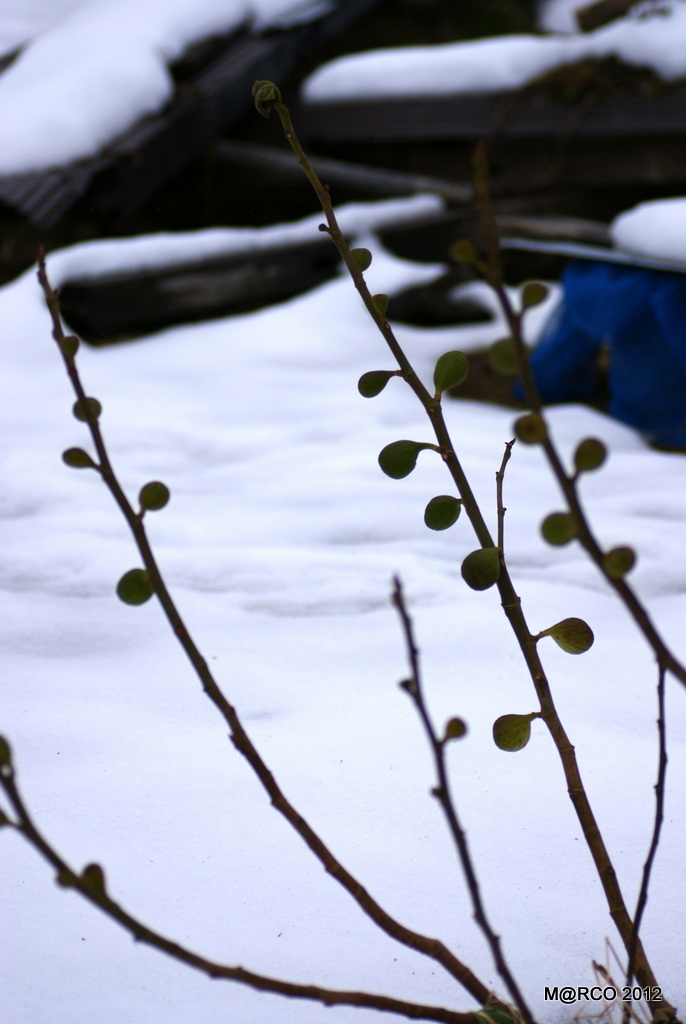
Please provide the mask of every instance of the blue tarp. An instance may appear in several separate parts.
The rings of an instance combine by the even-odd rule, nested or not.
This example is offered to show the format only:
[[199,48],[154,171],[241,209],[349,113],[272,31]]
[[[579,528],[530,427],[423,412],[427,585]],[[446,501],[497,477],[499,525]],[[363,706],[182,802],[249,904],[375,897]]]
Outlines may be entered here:
[[532,354],[531,364],[544,404],[592,399],[598,388],[600,347],[606,346],[609,354],[609,413],[641,431],[651,442],[664,447],[686,448],[686,274],[579,259],[569,264],[562,279],[563,297]]

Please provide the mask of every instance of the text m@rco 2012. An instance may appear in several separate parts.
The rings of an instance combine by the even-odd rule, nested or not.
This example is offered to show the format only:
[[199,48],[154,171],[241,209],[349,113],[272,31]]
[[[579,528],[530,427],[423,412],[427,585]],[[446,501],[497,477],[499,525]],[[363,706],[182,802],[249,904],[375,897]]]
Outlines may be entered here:
[[544,987],[544,1001],[558,1001],[569,1004],[579,1001],[611,1002],[619,998],[624,1002],[637,1002],[641,1000],[648,1002],[656,1002],[662,999],[661,989],[657,987],[651,987],[625,986],[618,988],[610,984],[605,985],[585,986],[573,986],[569,985]]

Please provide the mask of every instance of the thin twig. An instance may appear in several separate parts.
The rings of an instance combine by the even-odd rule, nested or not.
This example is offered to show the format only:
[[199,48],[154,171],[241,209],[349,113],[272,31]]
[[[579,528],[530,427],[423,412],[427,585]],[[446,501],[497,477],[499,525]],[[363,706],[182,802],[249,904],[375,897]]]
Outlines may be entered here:
[[[592,530],[578,496],[575,477],[568,474],[547,429],[542,445],[550,467],[567,503],[577,529],[577,538],[609,585],[614,589],[658,659],[680,682],[686,685],[686,667],[670,650],[653,623],[647,611],[625,579],[609,572],[604,562],[603,551]],[[498,228],[491,204],[486,157],[483,149],[478,149],[475,158],[475,198],[486,237],[487,259],[478,265],[496,294],[514,343],[523,388],[529,408],[545,422],[542,402],[528,356],[522,329],[522,313],[516,312],[503,284],[498,241]]]
[[482,1005],[490,995],[490,989],[439,940],[411,930],[390,915],[340,862],[306,820],[286,797],[243,726],[236,710],[221,690],[180,615],[164,581],[148,539],[143,519],[132,507],[121,486],[111,465],[97,417],[91,410],[61,319],[58,294],[50,287],[44,260],[41,255],[38,273],[53,323],[53,336],[59,347],[72,385],[82,407],[86,412],[86,422],[100,461],[96,468],[115,500],[128,524],[149,576],[150,582],[174,633],[193,666],[207,696],[217,708],[230,728],[230,738],[236,748],[245,758],[268,794],[273,806],[286,819],[327,871],[352,897],[364,912],[390,937],[439,963],[453,977]]
[[513,447],[515,443],[515,438],[505,444],[505,450],[500,468],[496,473],[496,492],[498,524],[498,548],[500,553],[501,561],[504,561],[504,520],[506,509],[503,500],[503,489],[505,470],[511,456]]
[[605,944],[605,953],[608,967],[593,960],[592,964],[596,981],[608,984],[616,994],[615,999],[606,1005],[605,1009],[599,1015],[600,1019],[605,1018],[612,1022],[613,1009],[616,1004],[621,1005],[622,1009],[620,1024],[650,1024],[651,1018],[650,1011],[643,1011],[642,1016],[637,1012],[635,1003],[631,1000],[624,1000],[620,997],[623,987],[621,983],[616,981],[612,973],[610,966],[613,960],[624,976],[625,972],[618,955],[607,938]]
[[89,881],[87,872],[79,874],[62,858],[35,825],[19,792],[13,772],[0,774],[0,782],[18,818],[14,826],[43,856],[57,871],[59,884],[72,888],[127,930],[134,938],[207,975],[211,978],[231,980],[255,989],[290,997],[318,1002],[326,1006],[345,1005],[368,1008],[400,1015],[413,1019],[443,1022],[447,1024],[479,1024],[476,1014],[460,1012],[365,992],[339,990],[284,981],[236,966],[228,966],[205,958],[149,928],[126,911],[108,895],[104,882],[104,874],[91,864],[91,879],[93,868],[102,880],[99,885]]
[[[664,687],[664,673],[668,670],[682,682],[686,684],[686,669],[671,652],[655,628],[647,612],[623,577],[616,577],[609,572],[604,562],[602,549],[594,536],[578,495],[576,474],[568,475],[548,430],[543,413],[543,405],[534,377],[523,336],[522,323],[524,312],[515,311],[503,283],[498,240],[498,230],[491,203],[485,151],[478,149],[476,155],[475,195],[487,243],[487,259],[478,266],[496,293],[514,342],[520,374],[528,404],[544,425],[544,437],[541,443],[551,469],[563,493],[574,521],[578,539],[598,569],[617,593],[655,654],[660,674],[660,686]],[[643,988],[658,989],[640,940],[636,921],[629,916],[608,856],[604,869],[602,865],[602,838],[598,835],[599,843],[589,843],[615,921],[629,957],[630,966]],[[651,852],[644,871],[642,891],[646,899],[649,876],[659,839],[662,809],[658,802]],[[651,1011],[676,1019],[676,1009],[665,1001],[650,1002]],[[660,767],[663,771],[666,766],[662,710],[659,721]],[[558,744],[561,756],[569,760],[569,752]],[[577,807],[574,789],[569,788],[570,797]],[[638,897],[641,916],[645,905]]]
[[[387,320],[377,307],[360,268],[353,257],[337,223],[329,193],[312,168],[294,130],[288,109],[283,103],[278,89],[272,82],[257,82],[252,89],[257,109],[264,117],[276,110],[285,135],[316,194],[328,223],[321,228],[329,234],[348,270],[361,299],[385,340],[400,369],[402,375],[423,406],[432,425],[441,454],[456,486],[473,529],[482,548],[494,547],[492,538],[465,473],[456,454],[442,413],[440,400],[430,394],[412,367]],[[530,631],[506,564],[502,563],[497,585],[503,608],[520,647],[540,703],[541,715],[558,751],[569,793],[606,898],[609,912],[628,951],[633,924],[608,851],[596,820],[581,777],[574,748],[557,713],[550,686],[536,647],[538,637]],[[501,281],[497,231],[490,209],[487,180],[477,162],[475,181],[475,193],[484,210],[489,258],[492,262],[492,283],[508,317],[527,385],[535,391],[535,384],[526,360],[518,315],[514,313]],[[649,641],[652,635],[660,661],[686,683],[686,671],[667,650],[642,608],[642,628]],[[659,987],[641,941],[636,938],[635,973],[642,987]],[[556,477],[558,472],[576,503],[576,496],[552,444],[548,444]],[[665,1009],[675,1014],[674,1008],[664,1002],[653,1006],[654,1011]],[[612,584],[621,592],[623,581],[617,580]]]
[[634,964],[636,947],[642,918],[647,904],[648,892],[651,874],[658,848],[664,816],[665,785],[668,757],[667,753],[665,707],[665,667],[659,666],[657,690],[658,714],[657,722],[658,740],[658,769],[655,790],[655,812],[652,836],[648,854],[643,869],[641,886],[634,915],[634,924],[630,943],[625,985],[630,986],[634,975]]
[[488,919],[465,833],[460,823],[451,791],[445,760],[446,739],[439,739],[429,714],[424,697],[419,660],[419,653],[414,636],[413,624],[407,609],[400,579],[396,576],[393,580],[392,601],[399,614],[403,631],[411,673],[411,677],[401,684],[411,697],[422,722],[432,750],[438,783],[432,792],[441,805],[454,841],[470,894],[475,920],[482,931],[490,948],[495,964],[526,1024],[533,1024],[533,1016],[509,968],[503,953],[500,938],[493,929]]

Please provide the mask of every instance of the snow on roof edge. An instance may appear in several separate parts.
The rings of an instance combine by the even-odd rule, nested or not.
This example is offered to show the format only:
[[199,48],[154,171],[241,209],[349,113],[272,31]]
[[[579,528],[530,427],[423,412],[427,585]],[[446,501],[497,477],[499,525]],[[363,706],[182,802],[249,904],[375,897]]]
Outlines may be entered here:
[[357,99],[399,98],[403,96],[487,93],[517,89],[554,68],[586,58],[615,57],[631,65],[650,68],[667,82],[686,77],[686,5],[680,0],[659,16],[644,18],[627,17],[589,33],[569,35],[515,35],[436,45],[383,49],[337,58],[314,71],[302,85],[302,99],[311,104]]
[[[297,221],[257,228],[215,228],[186,232],[153,234],[123,239],[107,239],[81,243],[49,254],[46,259],[53,285],[58,288],[68,281],[113,275],[121,271],[154,270],[247,250],[262,250],[275,246],[315,241],[321,236],[318,229],[323,214],[315,213]],[[443,199],[434,195],[420,195],[407,198],[353,203],[341,206],[336,215],[339,225],[346,234],[359,235],[444,210]],[[32,267],[26,274],[35,273]]]
[[89,0],[69,11],[60,22],[34,37],[0,76],[0,175],[14,175],[41,171],[91,157],[145,116],[158,112],[172,96],[175,87],[168,66],[190,46],[211,35],[228,34],[246,22],[258,31],[283,21],[289,14],[301,21],[322,16],[322,0],[229,0],[194,0],[193,5],[184,0]]

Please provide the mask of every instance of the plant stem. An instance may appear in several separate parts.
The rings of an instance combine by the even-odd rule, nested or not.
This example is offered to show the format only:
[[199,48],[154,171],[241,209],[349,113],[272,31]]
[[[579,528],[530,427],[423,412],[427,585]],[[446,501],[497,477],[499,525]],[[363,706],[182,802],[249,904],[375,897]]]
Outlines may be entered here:
[[511,456],[513,447],[515,443],[515,439],[506,443],[502,462],[500,467],[496,474],[496,494],[498,525],[498,547],[501,559],[501,564],[505,563],[504,548],[504,520],[506,509],[503,500],[503,489],[505,470]]
[[120,509],[130,529],[142,558],[153,590],[176,637],[190,661],[206,694],[229,726],[231,741],[246,760],[269,796],[273,806],[289,823],[331,876],[349,893],[366,915],[370,918],[390,937],[439,963],[454,978],[482,1005],[491,994],[487,986],[439,940],[411,930],[387,913],[363,886],[340,862],[285,795],[244,728],[236,710],[223,693],[191,636],[167,588],[148,540],[143,520],[134,510],[120,485],[110,462],[98,421],[90,409],[74,358],[66,347],[57,294],[49,284],[44,259],[40,257],[38,275],[52,319],[54,339],[58,344],[75,393],[87,413],[86,422],[100,461],[97,469]]
[[205,974],[210,978],[231,980],[261,991],[266,991],[287,997],[316,1001],[326,1006],[343,1005],[368,1008],[401,1015],[411,1019],[444,1022],[448,1024],[481,1024],[476,1014],[453,1011],[445,1008],[421,1004],[365,992],[345,991],[289,982],[253,972],[238,966],[229,966],[209,960],[154,931],[128,913],[103,890],[96,888],[67,864],[41,833],[32,820],[17,787],[13,772],[0,774],[0,782],[18,818],[18,823],[13,825],[44,858],[56,869],[60,883],[76,890],[85,898],[127,930],[134,938]]
[[512,974],[502,951],[500,938],[493,929],[488,919],[465,833],[460,823],[451,791],[445,760],[445,742],[437,736],[425,702],[419,662],[419,652],[415,641],[412,621],[407,610],[400,579],[395,577],[393,583],[392,601],[399,613],[405,639],[411,677],[403,686],[409,694],[418,712],[431,746],[438,782],[433,794],[440,803],[458,852],[472,902],[474,918],[481,929],[488,943],[497,969],[504,981],[526,1024],[533,1024],[533,1017],[524,997]]
[[[321,229],[329,234],[339,253],[367,310],[384,338],[406,381],[423,406],[431,423],[443,458],[453,479],[479,543],[483,547],[495,547],[493,540],[453,446],[439,402],[423,385],[398,342],[388,321],[378,310],[360,269],[338,226],[329,193],[314,171],[296,135],[288,109],[282,102],[278,89],[271,82],[257,82],[252,90],[258,111],[267,117],[272,109],[277,112],[287,139],[316,194],[327,222]],[[542,717],[558,751],[569,793],[606,898],[609,911],[627,951],[631,948],[634,925],[625,903],[616,873],[583,785],[574,750],[557,712],[548,680],[537,651],[536,639],[529,629],[507,567],[503,563],[497,584],[503,608],[520,647],[538,697]],[[620,594],[656,653],[660,663],[686,683],[686,670],[669,652],[635,597],[623,581],[610,579],[611,584]],[[570,501],[570,509],[585,523],[574,489],[551,442],[544,445],[554,472]],[[643,988],[659,988],[640,939],[634,936],[635,976]],[[496,270],[491,282],[505,310],[518,350],[523,349],[520,326]],[[487,231],[488,256],[493,266],[499,267],[497,233],[494,228]],[[580,540],[598,560],[603,556],[585,524],[581,529]],[[488,182],[479,181],[480,169],[477,161],[475,197],[484,207]],[[675,1008],[664,1001],[650,1005],[652,1010],[676,1019]],[[535,388],[531,371],[523,369],[526,385]]]
[[[577,488],[578,473],[568,475],[552,440],[543,415],[543,404],[535,381],[522,331],[523,314],[515,311],[503,283],[497,226],[491,203],[485,148],[479,146],[475,155],[475,197],[485,235],[487,256],[480,269],[495,292],[511,333],[517,356],[518,367],[528,405],[544,424],[544,438],[541,443],[549,465],[562,491],[575,524],[578,539],[602,575],[618,595],[656,656],[659,673],[658,695],[659,711],[658,723],[659,759],[655,825],[634,920],[630,917],[609,858],[602,855],[602,840],[598,830],[598,841],[591,849],[613,917],[628,955],[627,985],[633,972],[643,988],[657,986],[639,937],[640,922],[647,898],[648,883],[659,840],[662,820],[664,777],[667,763],[664,724],[664,675],[667,670],[686,685],[686,667],[671,653],[654,626],[647,612],[625,580],[608,572],[603,559],[603,553],[593,533],[579,498]],[[572,783],[575,761],[572,748],[563,732],[551,718],[549,728],[563,760],[568,783]],[[663,1000],[649,1002],[652,1012],[664,1020],[676,1020],[676,1009]],[[590,805],[586,808],[577,787],[570,785],[569,792],[578,814],[590,814]],[[654,978],[646,986],[641,978]],[[537,693],[541,683],[534,677]],[[588,828],[595,824],[588,818]]]
[[[633,590],[623,577],[617,577],[608,572],[603,559],[603,552],[593,533],[578,496],[575,477],[566,472],[547,428],[542,446],[553,474],[560,488],[577,527],[577,538],[609,585],[617,594],[655,654],[659,664],[672,673],[682,684],[686,685],[686,666],[673,655]],[[475,196],[486,238],[487,259],[478,265],[496,294],[516,349],[518,366],[527,403],[531,411],[539,415],[544,422],[543,405],[532,370],[522,332],[522,315],[515,311],[503,283],[498,242],[498,230],[490,199],[485,152],[480,147],[475,155],[476,179]]]
[[635,950],[643,914],[647,904],[649,883],[659,842],[664,815],[665,782],[668,758],[667,754],[665,708],[665,668],[660,666],[658,674],[657,696],[658,706],[657,728],[658,732],[658,764],[657,781],[655,787],[655,811],[653,831],[648,854],[643,869],[641,885],[634,918],[634,923],[628,953],[628,962],[626,976],[626,985],[630,987],[634,972]]

